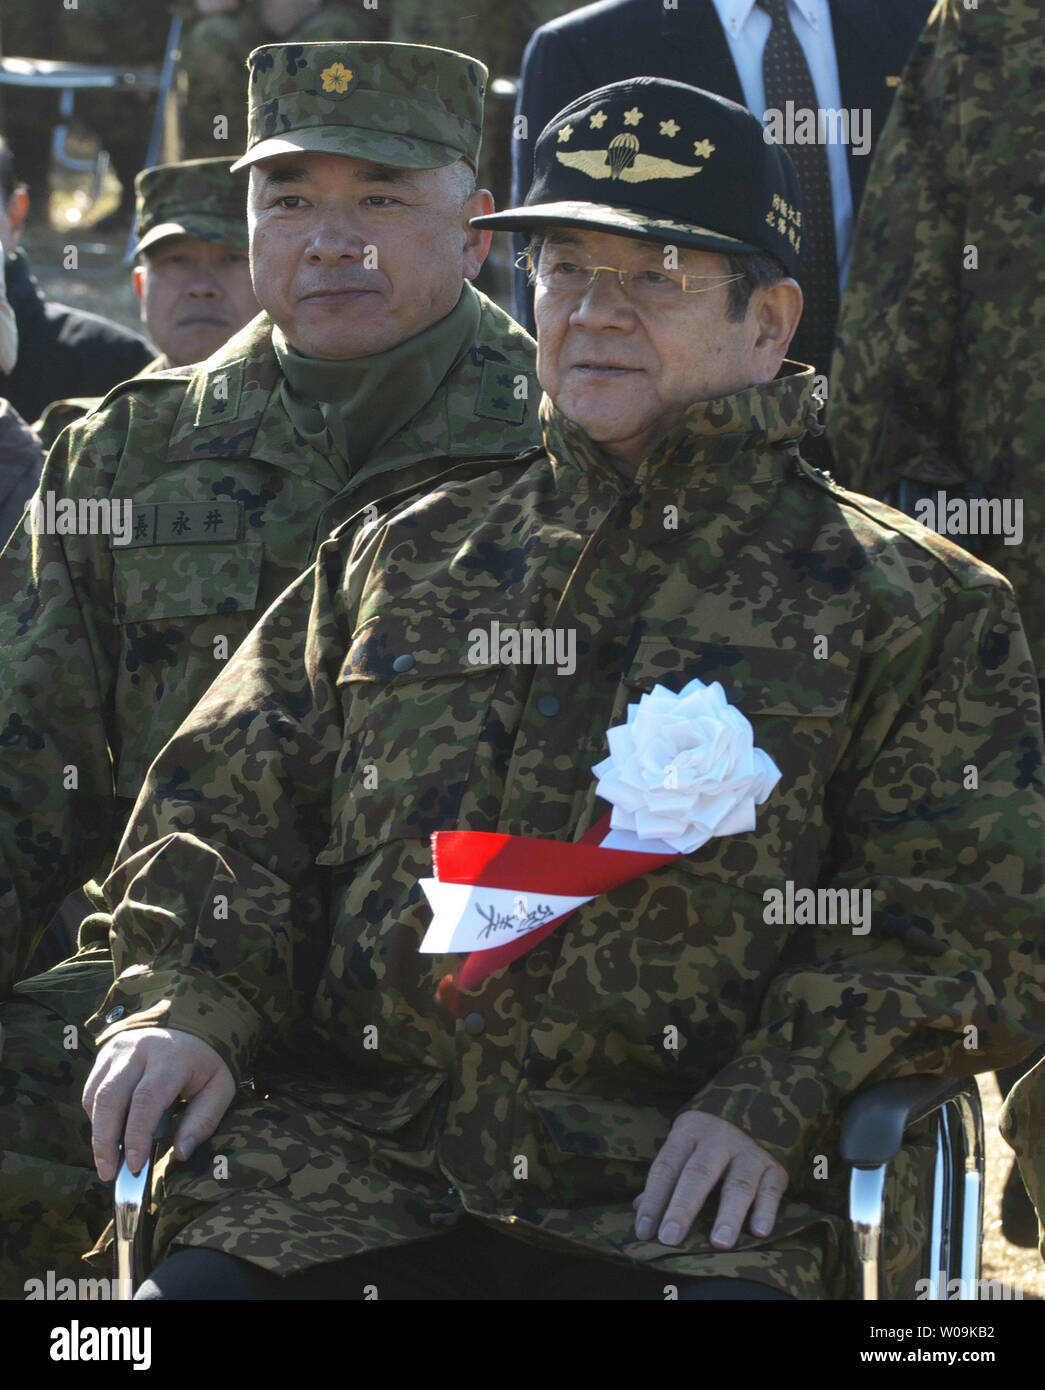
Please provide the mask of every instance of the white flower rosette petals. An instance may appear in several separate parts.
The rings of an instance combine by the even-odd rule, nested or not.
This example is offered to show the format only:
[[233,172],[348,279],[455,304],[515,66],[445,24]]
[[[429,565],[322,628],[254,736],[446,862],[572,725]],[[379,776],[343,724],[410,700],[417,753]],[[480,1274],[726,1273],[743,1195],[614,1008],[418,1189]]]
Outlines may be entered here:
[[598,779],[597,793],[612,805],[611,830],[629,832],[643,841],[658,841],[680,854],[691,854],[714,836],[747,833],[756,827],[756,806],[765,803],[781,775],[773,760],[754,744],[754,729],[741,711],[727,702],[722,686],[694,679],[676,694],[659,685],[627,708],[627,723],[607,730],[610,756],[591,769]]

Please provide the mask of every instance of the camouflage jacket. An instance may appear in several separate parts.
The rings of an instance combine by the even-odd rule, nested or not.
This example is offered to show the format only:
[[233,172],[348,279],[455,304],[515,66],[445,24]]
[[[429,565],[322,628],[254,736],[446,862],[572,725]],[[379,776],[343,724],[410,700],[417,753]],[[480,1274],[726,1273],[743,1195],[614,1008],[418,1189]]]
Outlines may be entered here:
[[[1044,1027],[1042,747],[1037,690],[1009,586],[994,572],[890,509],[839,489],[786,446],[805,429],[814,372],[793,372],[735,396],[693,406],[627,482],[573,425],[545,407],[545,451],[434,491],[367,533],[328,541],[315,566],[272,608],[151,769],[108,884],[118,981],[89,1027],[101,1035],[159,1023],[204,1038],[258,1094],[242,1091],[210,1144],[169,1177],[160,1238],[223,1248],[283,1272],[389,1243],[438,1235],[462,1208],[535,1241],[560,1240],[678,1273],[756,1277],[813,1295],[838,1275],[842,1227],[831,1219],[818,1154],[844,1188],[834,1134],[839,1102],[864,1082],[917,1071],[968,1073],[1023,1056]],[[434,999],[437,983],[461,958],[418,954],[430,915],[417,881],[431,873],[430,832],[455,827],[575,840],[603,814],[591,769],[606,754],[606,731],[656,682],[675,692],[693,677],[722,683],[784,775],[750,834],[728,836],[589,903],[514,965],[489,977],[455,1018]],[[774,1236],[716,1254],[709,1243],[713,1202],[679,1250],[634,1240],[632,1202],[674,1116],[693,1108],[742,1127],[787,1167],[793,1186]],[[787,883],[868,893],[868,925],[772,925],[766,905]],[[575,633],[575,666],[484,661],[472,634],[498,625]]]
[[27,961],[37,937],[68,892],[108,870],[128,811],[151,761],[268,605],[314,560],[319,543],[348,516],[391,495],[415,490],[446,469],[518,453],[538,435],[533,340],[485,297],[476,339],[422,410],[353,475],[296,436],[279,398],[280,375],[266,315],[255,319],[204,363],[138,378],[111,391],[103,407],[64,431],[47,458],[38,494],[42,504],[53,494],[55,527],[62,498],[96,508],[75,518],[81,530],[106,524],[98,502],[127,504],[114,514],[130,521],[130,543],[114,546],[110,534],[29,534],[20,526],[0,559],[0,710],[0,991],[5,992]]
[[[1045,226],[1040,139],[1045,33],[1038,0],[1002,0],[975,8],[948,0],[939,6],[909,65],[882,135],[862,205],[830,379],[827,430],[839,478],[858,491],[884,498],[900,477],[916,480],[935,509],[915,512],[941,528],[937,491],[967,480],[982,485],[986,498],[1020,502],[1023,523],[1005,539],[996,519],[981,554],[1013,583],[1040,679],[1045,683],[1045,604],[1039,575],[1045,562],[1045,410]],[[962,545],[961,530],[948,532]]]

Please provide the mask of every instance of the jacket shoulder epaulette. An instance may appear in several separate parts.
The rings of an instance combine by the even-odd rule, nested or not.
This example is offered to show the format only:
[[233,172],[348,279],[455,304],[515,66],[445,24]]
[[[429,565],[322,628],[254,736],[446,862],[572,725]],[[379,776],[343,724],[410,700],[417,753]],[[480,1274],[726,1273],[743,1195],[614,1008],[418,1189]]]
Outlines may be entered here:
[[960,588],[972,588],[1000,583],[1007,586],[1009,582],[994,568],[914,518],[881,501],[846,489],[826,471],[815,467],[796,454],[796,469],[800,476],[829,494],[845,509],[859,512],[876,526],[899,534],[944,568]]

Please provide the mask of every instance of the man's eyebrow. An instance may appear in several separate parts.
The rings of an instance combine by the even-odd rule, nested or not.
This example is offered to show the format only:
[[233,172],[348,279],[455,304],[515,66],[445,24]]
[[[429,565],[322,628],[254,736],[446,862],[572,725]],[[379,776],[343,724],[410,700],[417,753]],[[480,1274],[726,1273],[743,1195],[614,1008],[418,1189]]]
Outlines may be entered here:
[[549,227],[543,238],[547,244],[560,245],[580,245],[580,235],[568,228]]
[[400,167],[381,164],[368,164],[358,172],[358,176],[361,181],[367,183],[381,183],[416,184],[415,171]]
[[[543,238],[545,244],[571,247],[584,246],[583,236],[579,231],[566,227],[550,227]],[[663,261],[664,247],[658,243],[653,243],[645,240],[628,238],[632,242],[638,258],[649,261]]]
[[265,172],[263,176],[262,185],[265,189],[274,188],[307,181],[309,177],[309,172],[304,166],[294,165],[281,165]]
[[[388,165],[368,163],[356,171],[355,177],[362,183],[367,185],[379,183],[417,186],[416,171]],[[302,165],[287,164],[278,166],[264,173],[262,187],[266,190],[272,190],[287,186],[308,182],[312,177],[308,168]]]

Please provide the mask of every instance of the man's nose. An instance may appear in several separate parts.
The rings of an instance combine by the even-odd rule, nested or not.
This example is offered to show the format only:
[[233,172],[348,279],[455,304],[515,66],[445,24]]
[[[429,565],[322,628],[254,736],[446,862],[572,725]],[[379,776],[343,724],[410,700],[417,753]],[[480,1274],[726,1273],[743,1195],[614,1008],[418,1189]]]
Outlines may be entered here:
[[597,327],[628,327],[634,320],[633,306],[615,270],[604,268],[597,271],[571,311],[570,318],[571,323],[588,328]]
[[224,297],[224,289],[216,273],[209,269],[200,269],[193,276],[188,287],[188,295],[203,299],[214,299]]
[[316,218],[312,228],[307,247],[307,255],[311,261],[321,263],[334,263],[344,259],[357,260],[363,257],[367,244],[364,238],[353,229],[349,220],[343,212],[332,210]]

